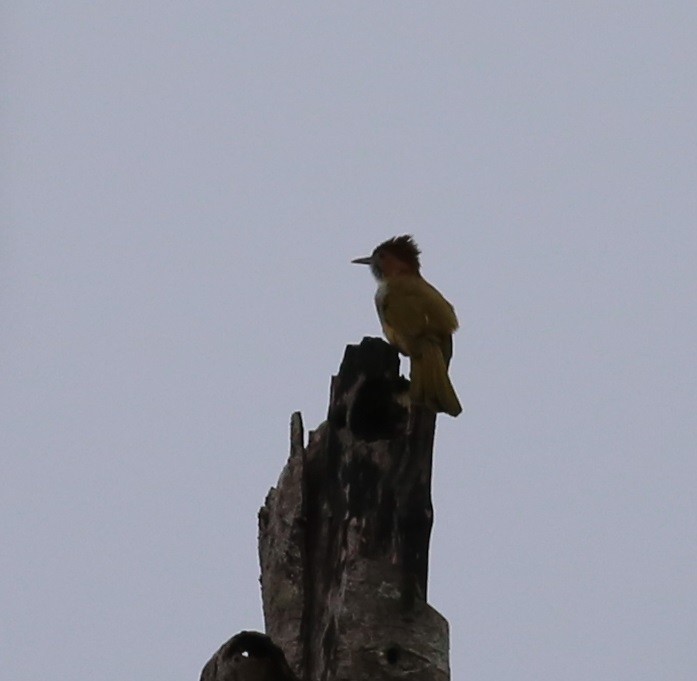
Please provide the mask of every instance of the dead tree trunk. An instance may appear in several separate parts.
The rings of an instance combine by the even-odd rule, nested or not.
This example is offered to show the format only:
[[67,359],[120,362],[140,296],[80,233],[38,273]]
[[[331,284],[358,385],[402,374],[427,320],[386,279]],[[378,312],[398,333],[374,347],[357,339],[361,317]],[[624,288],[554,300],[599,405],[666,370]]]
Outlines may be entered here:
[[427,604],[428,551],[433,517],[431,498],[431,476],[435,415],[427,410],[407,409],[407,382],[399,376],[399,359],[395,350],[380,339],[365,338],[359,346],[348,346],[338,374],[332,381],[328,419],[310,434],[305,448],[301,415],[294,413],[291,423],[291,454],[276,487],[271,490],[259,514],[259,546],[263,603],[267,635],[282,649],[292,670],[304,681],[370,681],[402,679],[413,681],[447,681],[449,677],[447,621]]

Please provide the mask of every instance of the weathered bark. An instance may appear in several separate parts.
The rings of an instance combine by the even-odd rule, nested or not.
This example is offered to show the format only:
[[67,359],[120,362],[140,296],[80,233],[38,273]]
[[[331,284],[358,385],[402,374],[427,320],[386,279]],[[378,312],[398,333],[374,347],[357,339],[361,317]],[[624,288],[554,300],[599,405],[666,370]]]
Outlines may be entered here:
[[201,675],[201,681],[297,681],[288,664],[281,649],[273,643],[269,637],[257,632],[243,631],[236,635],[222,646],[213,656],[205,666]]
[[407,382],[399,376],[399,359],[394,349],[380,339],[365,338],[359,346],[348,346],[337,377],[333,378],[328,419],[310,434],[308,446],[304,448],[301,415],[294,414],[291,421],[291,454],[276,487],[271,490],[259,515],[259,542],[262,594],[267,635],[283,650],[291,668],[304,681],[378,681],[382,679],[408,679],[412,681],[447,681],[449,677],[447,621],[427,604],[428,551],[433,517],[430,491],[435,415],[427,410],[407,407]]

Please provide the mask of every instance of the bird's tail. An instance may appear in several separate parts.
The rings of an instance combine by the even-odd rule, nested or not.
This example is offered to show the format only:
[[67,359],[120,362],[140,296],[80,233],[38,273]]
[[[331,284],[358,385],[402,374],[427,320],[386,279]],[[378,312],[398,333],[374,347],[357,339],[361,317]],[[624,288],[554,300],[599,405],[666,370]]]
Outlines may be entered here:
[[435,342],[426,341],[418,354],[411,354],[410,396],[413,403],[424,404],[436,412],[443,412],[455,417],[463,410],[449,377],[446,364],[440,346]]

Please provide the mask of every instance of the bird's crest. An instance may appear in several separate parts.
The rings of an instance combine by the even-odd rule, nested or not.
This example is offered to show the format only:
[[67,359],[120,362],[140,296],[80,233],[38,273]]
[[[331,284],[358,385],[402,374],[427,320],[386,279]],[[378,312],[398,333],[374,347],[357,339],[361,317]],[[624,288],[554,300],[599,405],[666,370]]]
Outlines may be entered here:
[[419,261],[420,250],[411,235],[403,235],[387,240],[378,246],[375,250],[389,253],[407,265],[417,273],[420,269],[420,259]]

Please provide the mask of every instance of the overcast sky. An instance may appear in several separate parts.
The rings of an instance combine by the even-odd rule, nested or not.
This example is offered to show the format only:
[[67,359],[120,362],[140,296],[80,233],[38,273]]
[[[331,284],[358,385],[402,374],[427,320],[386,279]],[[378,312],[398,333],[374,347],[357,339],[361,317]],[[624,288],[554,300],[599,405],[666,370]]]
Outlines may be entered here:
[[394,234],[413,233],[423,251],[423,273],[455,304],[461,320],[451,372],[465,412],[439,421],[435,456],[430,601],[451,623],[452,679],[467,681],[694,681],[697,667],[697,124],[697,6],[692,2],[227,2],[24,2],[3,3],[1,60],[0,411],[0,676],[11,680],[191,681],[220,644],[243,628],[263,629],[258,583],[256,513],[287,459],[289,414],[300,409],[310,430],[325,417],[329,383],[347,344],[380,333],[368,270],[348,264]]

